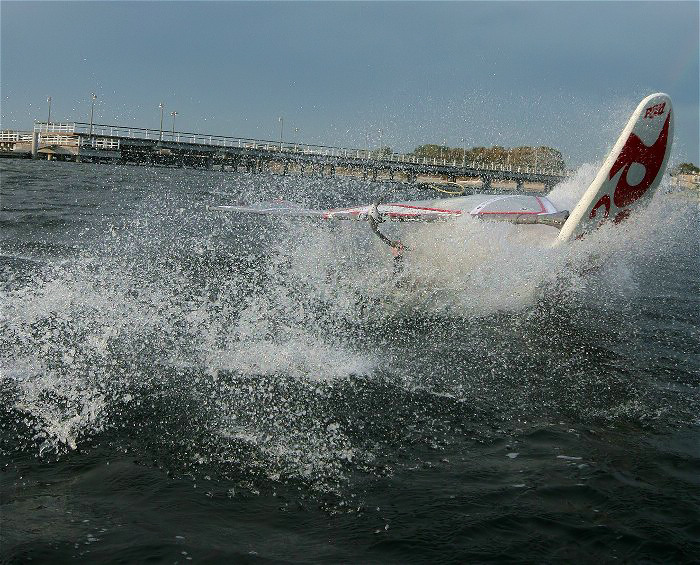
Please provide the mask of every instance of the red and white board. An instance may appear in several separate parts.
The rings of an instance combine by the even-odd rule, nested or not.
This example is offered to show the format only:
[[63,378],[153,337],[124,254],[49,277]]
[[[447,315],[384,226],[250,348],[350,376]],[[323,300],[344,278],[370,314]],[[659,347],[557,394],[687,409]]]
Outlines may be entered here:
[[673,136],[673,115],[670,97],[666,94],[657,93],[648,96],[638,105],[594,180],[574,208],[559,234],[558,241],[562,242],[579,237],[595,228],[602,222],[610,219],[617,224],[628,217],[632,209],[647,203],[660,183],[670,155]]

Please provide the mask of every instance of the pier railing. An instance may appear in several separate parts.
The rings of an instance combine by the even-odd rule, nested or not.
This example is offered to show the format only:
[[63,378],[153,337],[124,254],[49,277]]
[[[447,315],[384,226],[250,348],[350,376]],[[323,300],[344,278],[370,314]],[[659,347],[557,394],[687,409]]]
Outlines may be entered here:
[[67,136],[75,136],[77,145],[103,149],[119,149],[119,138],[147,140],[192,145],[250,149],[301,155],[372,161],[402,164],[428,165],[487,171],[493,171],[547,175],[561,175],[563,171],[535,166],[514,166],[509,164],[421,157],[410,154],[393,153],[389,154],[374,150],[320,145],[288,141],[276,141],[168,130],[76,122],[45,122],[39,121],[34,123],[34,131],[39,132],[43,142],[50,135],[63,134]]
[[[70,147],[74,147],[91,148],[105,150],[119,150],[120,146],[120,140],[107,137],[83,137],[79,135],[75,135],[75,130],[70,127],[74,124],[52,124],[52,128],[41,130],[35,128],[35,132],[39,132],[39,142],[44,145],[58,145]],[[33,132],[24,132],[9,130],[4,130],[0,132],[0,142],[31,143],[33,138]]]
[[21,142],[26,141],[31,142],[32,138],[32,132],[25,132],[10,130],[2,130],[0,133],[0,142]]

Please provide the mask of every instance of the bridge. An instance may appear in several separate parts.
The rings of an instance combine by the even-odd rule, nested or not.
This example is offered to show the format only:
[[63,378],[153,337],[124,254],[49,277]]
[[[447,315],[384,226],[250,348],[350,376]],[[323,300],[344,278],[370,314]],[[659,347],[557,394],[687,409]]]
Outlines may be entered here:
[[156,166],[187,167],[226,171],[245,170],[252,173],[266,170],[286,174],[291,172],[314,173],[322,175],[351,174],[373,179],[385,178],[414,182],[421,177],[439,177],[450,181],[479,179],[486,189],[494,182],[514,182],[517,189],[523,189],[525,183],[538,183],[549,189],[567,176],[564,171],[533,167],[419,157],[411,154],[385,154],[375,150],[335,147],[294,142],[274,141],[175,131],[74,122],[61,123],[37,121],[32,132],[8,130],[0,131],[0,156],[54,159],[81,162],[110,162]]

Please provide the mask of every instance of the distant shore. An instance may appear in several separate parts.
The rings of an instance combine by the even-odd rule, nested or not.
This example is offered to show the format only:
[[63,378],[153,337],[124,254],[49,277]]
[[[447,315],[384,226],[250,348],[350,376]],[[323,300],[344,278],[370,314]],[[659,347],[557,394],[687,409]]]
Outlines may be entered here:
[[671,185],[674,186],[685,189],[692,189],[700,191],[700,174],[680,174],[676,175],[671,175]]

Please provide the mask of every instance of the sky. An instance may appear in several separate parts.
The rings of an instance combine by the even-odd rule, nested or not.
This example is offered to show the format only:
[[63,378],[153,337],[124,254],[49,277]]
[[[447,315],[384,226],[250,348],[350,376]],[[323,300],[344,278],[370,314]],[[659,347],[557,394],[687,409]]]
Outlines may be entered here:
[[31,129],[34,120],[46,120],[48,95],[52,98],[52,120],[89,122],[91,93],[97,93],[94,123],[159,128],[161,101],[165,106],[165,130],[172,127],[171,111],[177,111],[175,128],[180,131],[279,140],[282,116],[284,140],[359,148],[389,145],[396,151],[409,151],[426,142],[456,147],[546,145],[561,150],[569,167],[597,161],[606,155],[637,103],[648,93],[663,91],[673,98],[676,128],[672,162],[699,162],[699,56],[700,2],[107,2],[0,1],[0,128]]

